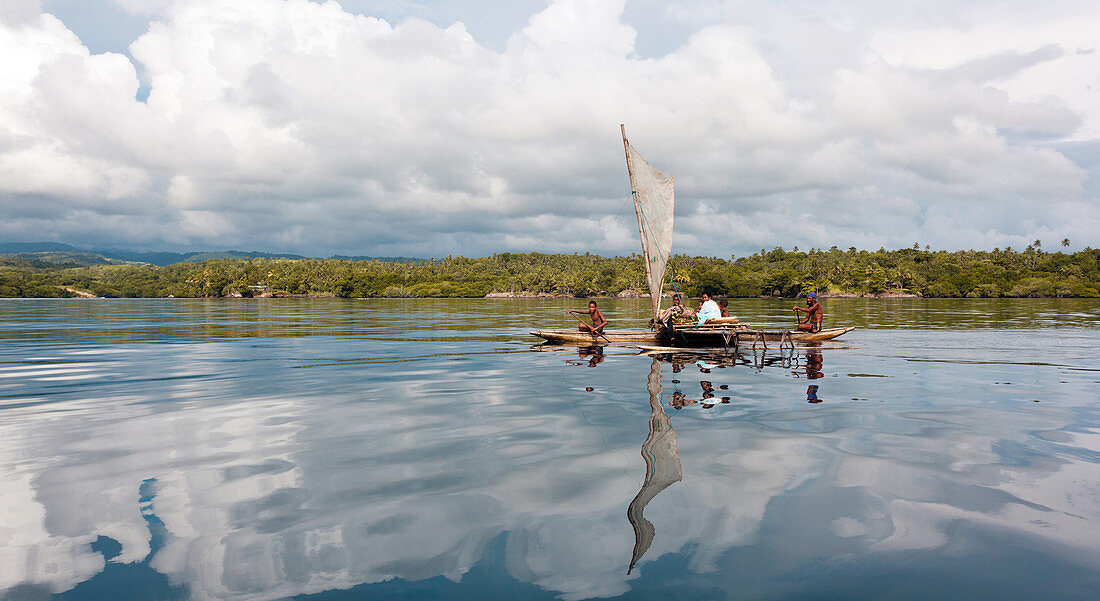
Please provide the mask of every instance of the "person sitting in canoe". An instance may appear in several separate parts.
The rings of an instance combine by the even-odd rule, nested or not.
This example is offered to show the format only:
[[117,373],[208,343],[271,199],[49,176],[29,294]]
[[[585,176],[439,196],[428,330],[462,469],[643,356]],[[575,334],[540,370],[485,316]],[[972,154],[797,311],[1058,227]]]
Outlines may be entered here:
[[807,293],[806,298],[806,308],[796,306],[792,308],[796,313],[801,311],[806,313],[805,317],[799,322],[796,329],[800,331],[815,333],[820,332],[823,315],[822,309],[817,300],[817,294],[812,291]]
[[608,323],[606,319],[598,309],[595,301],[588,302],[588,311],[574,310],[567,310],[567,313],[578,314],[585,314],[590,315],[592,321],[591,325],[587,324],[582,321],[578,329],[585,332],[602,333],[604,328]]
[[667,329],[672,330],[672,320],[682,317],[690,320],[694,318],[695,312],[690,308],[682,304],[682,299],[680,294],[674,294],[672,298],[672,305],[668,308],[660,312],[657,319],[659,323],[664,324]]
[[718,303],[721,313],[720,317],[725,318],[730,317],[728,310],[728,300],[724,299],[718,301]]
[[712,300],[709,293],[705,292],[701,294],[702,304],[697,314],[698,320],[698,325],[703,325],[710,319],[715,318],[719,318],[723,315],[718,304]]

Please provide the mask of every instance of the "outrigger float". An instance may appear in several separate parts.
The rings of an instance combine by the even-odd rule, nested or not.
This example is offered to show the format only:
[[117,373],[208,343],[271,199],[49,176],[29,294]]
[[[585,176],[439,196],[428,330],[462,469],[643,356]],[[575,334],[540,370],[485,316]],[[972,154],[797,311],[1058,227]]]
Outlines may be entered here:
[[659,331],[608,331],[598,334],[576,330],[537,330],[529,332],[533,335],[544,339],[551,344],[561,344],[570,345],[574,344],[591,345],[620,344],[624,345],[657,344],[669,341],[665,332]]
[[666,269],[671,250],[673,227],[674,190],[672,177],[660,172],[641,157],[629,143],[625,134],[625,126],[620,125],[634,204],[636,213],[652,307],[654,329],[646,330],[591,332],[576,330],[536,330],[529,332],[551,344],[582,345],[670,345],[686,347],[732,347],[746,341],[808,342],[831,340],[855,328],[849,327],[823,329],[815,333],[792,330],[761,330],[752,328],[731,318],[718,323],[674,325],[672,332],[663,326],[658,318]]

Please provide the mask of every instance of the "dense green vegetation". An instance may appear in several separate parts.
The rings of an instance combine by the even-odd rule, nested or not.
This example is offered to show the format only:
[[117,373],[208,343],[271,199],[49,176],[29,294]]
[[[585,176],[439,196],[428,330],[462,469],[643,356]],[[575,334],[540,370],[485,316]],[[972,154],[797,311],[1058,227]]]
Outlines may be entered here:
[[[161,267],[149,265],[80,265],[37,258],[0,257],[0,296],[72,296],[71,289],[106,297],[212,297],[236,295],[326,295],[344,297],[479,297],[491,293],[545,293],[581,296],[604,295],[646,290],[641,256],[605,257],[588,254],[503,253],[481,258],[448,257],[440,260],[395,262],[328,259],[215,259],[197,263],[180,263]],[[795,296],[812,289],[827,294],[910,294],[935,297],[1100,297],[1100,250],[1087,249],[1072,254],[1044,252],[1035,244],[1023,251],[929,251],[916,248],[888,251],[827,250],[789,251],[777,248],[745,257],[727,259],[678,255],[671,258],[668,278],[676,289],[694,297],[706,289],[713,294],[738,297]]]

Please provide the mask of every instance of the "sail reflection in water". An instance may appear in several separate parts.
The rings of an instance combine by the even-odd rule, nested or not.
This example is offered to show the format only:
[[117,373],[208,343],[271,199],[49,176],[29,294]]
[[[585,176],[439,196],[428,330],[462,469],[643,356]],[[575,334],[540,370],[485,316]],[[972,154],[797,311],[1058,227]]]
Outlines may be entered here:
[[641,454],[646,464],[646,476],[641,489],[629,505],[627,515],[635,534],[635,544],[627,574],[632,571],[636,563],[652,544],[655,532],[654,525],[643,516],[644,508],[655,496],[668,487],[682,479],[682,471],[675,432],[661,402],[662,387],[661,382],[661,366],[657,359],[653,358],[646,386],[650,405],[649,433],[641,448]]

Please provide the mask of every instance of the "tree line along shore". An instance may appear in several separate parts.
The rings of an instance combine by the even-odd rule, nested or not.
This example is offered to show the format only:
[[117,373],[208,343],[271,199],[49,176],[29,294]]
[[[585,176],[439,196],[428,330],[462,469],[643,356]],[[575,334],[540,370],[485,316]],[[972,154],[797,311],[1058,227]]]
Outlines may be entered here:
[[[400,261],[272,258],[220,259],[160,266],[144,264],[92,264],[69,256],[59,259],[41,254],[0,256],[0,297],[192,297],[325,296],[355,298],[376,297],[595,296],[630,296],[647,292],[644,267],[640,255],[608,257],[587,254],[501,253],[479,258],[449,257],[438,259]],[[675,255],[669,262],[666,290],[696,297],[702,292],[731,297],[796,297],[812,289],[825,296],[1017,297],[1100,297],[1100,248],[1075,252],[1045,252],[1035,243],[1021,252],[1010,248],[987,251],[935,251],[917,248],[873,251],[833,248],[807,251],[775,249],[741,257],[723,258]]]

